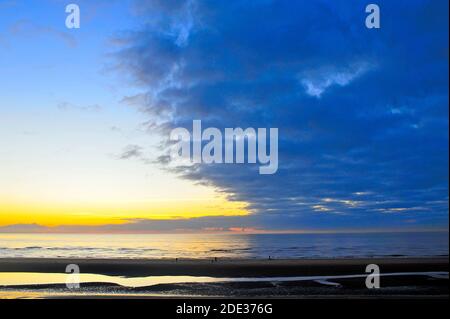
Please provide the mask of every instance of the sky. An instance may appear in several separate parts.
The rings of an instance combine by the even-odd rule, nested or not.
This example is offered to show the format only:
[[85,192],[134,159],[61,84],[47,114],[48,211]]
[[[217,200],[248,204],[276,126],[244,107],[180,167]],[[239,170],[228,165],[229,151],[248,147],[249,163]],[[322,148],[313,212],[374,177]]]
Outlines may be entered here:
[[[365,27],[367,1],[225,1],[175,0],[71,1],[80,7],[81,28],[68,30],[65,25],[67,0],[0,0],[0,232],[265,232],[314,231],[435,230],[448,228],[448,1],[379,1],[381,24],[379,30]],[[250,164],[201,164],[173,167],[167,157],[169,131],[176,127],[192,128],[192,121],[200,119],[204,127],[279,128],[279,168],[274,175],[258,175],[258,166]]]

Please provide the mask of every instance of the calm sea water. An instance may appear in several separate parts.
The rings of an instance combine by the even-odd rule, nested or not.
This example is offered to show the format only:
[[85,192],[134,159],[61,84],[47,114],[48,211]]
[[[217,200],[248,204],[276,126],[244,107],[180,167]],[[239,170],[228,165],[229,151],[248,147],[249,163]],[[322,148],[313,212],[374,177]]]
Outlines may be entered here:
[[299,258],[358,257],[393,256],[439,256],[448,255],[449,249],[448,243],[449,237],[448,232],[435,232],[425,233],[386,233],[352,234],[253,234],[249,235],[175,234],[102,235],[52,234],[0,234],[0,257],[69,257],[92,258],[209,258],[213,257],[240,258]]

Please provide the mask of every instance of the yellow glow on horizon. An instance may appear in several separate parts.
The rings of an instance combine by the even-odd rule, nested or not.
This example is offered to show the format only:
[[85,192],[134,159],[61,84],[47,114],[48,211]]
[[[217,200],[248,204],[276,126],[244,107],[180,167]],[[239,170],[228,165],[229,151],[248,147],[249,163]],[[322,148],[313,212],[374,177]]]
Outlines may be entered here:
[[[222,191],[213,185],[201,184],[194,180],[186,179],[150,163],[159,153],[154,149],[159,147],[161,136],[135,130],[142,122],[142,115],[132,112],[124,117],[120,106],[120,117],[116,112],[118,108],[106,108],[102,112],[88,115],[84,112],[56,112],[53,105],[38,115],[24,118],[22,112],[17,112],[0,126],[0,135],[5,136],[0,143],[2,154],[0,172],[0,226],[19,224],[38,224],[43,226],[120,224],[129,222],[134,219],[174,219],[210,216],[239,216],[248,214],[246,203],[229,201]],[[119,156],[124,146],[131,143],[143,145],[148,163],[137,159],[122,160]],[[123,128],[122,134],[112,133],[108,123],[114,123]],[[24,134],[18,132],[35,130],[36,134]],[[28,105],[23,105],[23,110],[27,109]]]
[[133,219],[163,219],[190,218],[208,216],[240,216],[249,214],[246,203],[229,201],[222,197],[215,197],[202,200],[198,199],[194,200],[185,200],[187,199],[165,201],[163,200],[155,200],[136,202],[94,203],[85,204],[69,203],[21,203],[13,202],[0,204],[0,226],[19,224],[37,224],[45,226],[74,225],[88,225],[121,224]]

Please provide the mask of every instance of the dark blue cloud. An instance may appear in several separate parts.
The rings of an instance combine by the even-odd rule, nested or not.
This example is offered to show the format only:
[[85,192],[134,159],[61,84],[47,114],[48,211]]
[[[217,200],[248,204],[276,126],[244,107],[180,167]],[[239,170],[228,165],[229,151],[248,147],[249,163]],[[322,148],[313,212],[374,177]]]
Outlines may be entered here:
[[261,1],[139,1],[136,8],[147,22],[145,27],[128,33],[127,44],[118,54],[119,70],[131,75],[138,85],[144,88],[141,94],[126,99],[140,104],[152,129],[166,130],[178,126],[191,127],[193,119],[201,119],[204,127],[279,127],[279,169],[276,175],[257,175],[257,167],[246,165],[202,165],[176,170],[180,175],[198,182],[217,186],[229,194],[230,199],[248,201],[255,215],[251,219],[265,227],[287,228],[312,227],[354,227],[445,226],[448,222],[448,1],[377,1],[381,9],[381,29],[368,29],[364,26],[366,1]]

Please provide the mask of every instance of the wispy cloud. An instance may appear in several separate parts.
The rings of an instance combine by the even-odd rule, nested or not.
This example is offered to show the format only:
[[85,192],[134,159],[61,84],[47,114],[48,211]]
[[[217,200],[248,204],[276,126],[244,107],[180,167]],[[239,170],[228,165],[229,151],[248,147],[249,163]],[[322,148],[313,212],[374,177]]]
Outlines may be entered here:
[[61,31],[52,27],[37,24],[31,21],[27,20],[20,20],[10,26],[9,31],[12,35],[17,36],[33,37],[42,36],[49,36],[57,38],[63,42],[70,47],[77,47],[77,42],[74,36],[65,31]]
[[64,111],[75,110],[93,112],[97,112],[101,110],[102,108],[100,105],[96,104],[89,105],[85,106],[76,105],[72,103],[66,101],[58,103],[57,108],[60,110]]
[[143,148],[138,145],[127,145],[122,152],[118,157],[119,159],[123,159],[140,158],[143,156],[143,151],[142,153]]
[[307,94],[319,98],[329,88],[335,86],[347,86],[354,80],[371,69],[368,63],[355,63],[350,66],[341,70],[336,70],[333,68],[321,68],[306,72],[299,76],[300,81],[305,88]]

